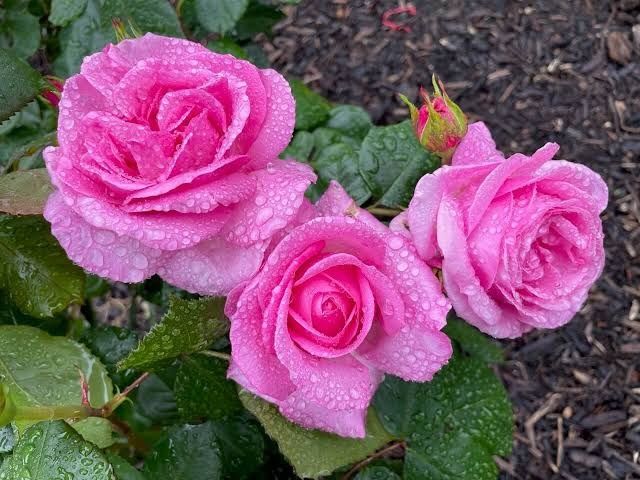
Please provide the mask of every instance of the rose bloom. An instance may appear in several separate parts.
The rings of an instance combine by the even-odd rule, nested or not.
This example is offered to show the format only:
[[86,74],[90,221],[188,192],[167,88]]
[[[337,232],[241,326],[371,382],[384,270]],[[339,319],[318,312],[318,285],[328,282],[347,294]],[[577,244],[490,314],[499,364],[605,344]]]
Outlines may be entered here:
[[430,268],[419,259],[409,241],[393,233],[367,212],[358,208],[337,183],[333,184],[307,216],[307,221],[288,232],[269,254],[263,266],[253,279],[233,290],[227,299],[226,312],[231,320],[232,359],[228,375],[251,392],[277,405],[284,416],[306,428],[317,428],[350,437],[364,437],[367,407],[385,372],[410,381],[427,382],[453,354],[450,339],[440,331],[450,306]]
[[59,106],[58,147],[48,147],[43,154],[56,191],[50,197],[44,211],[54,233],[72,260],[89,271],[114,280],[136,282],[157,273],[175,286],[203,294],[223,294],[256,271],[273,234],[284,228],[298,213],[305,189],[316,177],[308,166],[276,158],[291,139],[295,118],[294,103],[288,83],[274,70],[261,70],[245,61],[211,52],[197,43],[148,34],[141,38],[123,41],[85,59],[79,74],[67,79]]
[[407,227],[420,256],[432,266],[441,266],[446,293],[458,315],[484,332],[498,338],[515,338],[534,328],[555,328],[568,322],[586,300],[589,288],[601,274],[604,263],[603,234],[599,215],[607,205],[608,189],[601,177],[585,166],[561,160],[550,161],[560,147],[549,142],[529,157],[519,153],[506,158],[497,150],[488,130],[482,122],[469,125],[469,131],[454,154],[452,164],[423,177],[418,184],[407,212],[393,220],[392,229]]

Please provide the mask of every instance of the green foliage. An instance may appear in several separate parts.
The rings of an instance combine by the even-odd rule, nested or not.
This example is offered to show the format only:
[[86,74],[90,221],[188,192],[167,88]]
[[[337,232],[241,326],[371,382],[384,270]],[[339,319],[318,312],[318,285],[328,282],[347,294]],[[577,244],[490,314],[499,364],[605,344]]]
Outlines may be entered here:
[[0,122],[7,120],[12,114],[20,110],[36,97],[40,91],[42,86],[40,75],[26,63],[21,60],[13,53],[3,48],[0,48]]
[[[69,339],[62,337],[54,337],[36,328],[24,326],[0,326],[0,383],[7,385],[16,406],[60,406],[79,405],[81,397],[79,370],[83,373],[89,386],[89,400],[92,406],[101,407],[112,398],[113,387],[105,369],[99,361],[89,353],[85,347]],[[19,425],[22,429],[31,422],[21,421]]]
[[329,112],[329,119],[326,125],[327,127],[342,133],[348,137],[355,138],[363,140],[369,131],[373,126],[371,119],[367,112],[361,107],[350,105],[338,105]]
[[65,308],[72,303],[81,303],[83,299],[84,283],[85,276],[81,269],[71,262],[50,232],[49,224],[40,217],[33,216],[19,217],[0,215],[0,287],[8,293],[11,300],[24,312],[30,315],[41,318],[49,317]]
[[434,171],[440,164],[439,158],[427,152],[416,139],[410,122],[406,121],[398,124],[384,127],[373,127],[368,133],[362,144],[360,155],[360,172],[378,204],[390,207],[407,206],[412,196],[415,185],[420,178],[427,173]]
[[7,174],[0,177],[0,212],[9,213],[13,215],[31,215],[42,214],[47,198],[53,190],[49,176],[46,169],[35,169],[26,171],[18,171]]
[[146,480],[142,473],[135,468],[124,459],[118,455],[112,454],[107,454],[107,459],[111,464],[114,470],[115,476],[117,480]]
[[483,362],[471,357],[454,357],[431,382],[422,384],[403,381],[395,377],[388,377],[380,387],[374,400],[374,405],[383,424],[390,433],[407,440],[407,449],[405,461],[405,478],[413,480],[427,477],[434,480],[495,480],[499,471],[493,460],[493,455],[507,455],[511,452],[513,424],[511,408],[506,392],[499,380]]
[[56,137],[55,131],[57,118],[54,110],[37,101],[33,101],[6,121],[0,125],[0,165],[6,165],[9,170],[38,168],[45,166],[41,153],[45,146],[55,143]]
[[240,397],[245,407],[258,418],[265,430],[278,444],[280,450],[293,466],[300,477],[306,477],[317,478],[323,475],[328,475],[335,470],[365,457],[393,439],[391,435],[384,430],[375,414],[369,413],[366,426],[367,434],[364,439],[356,439],[346,438],[316,430],[308,430],[288,421],[280,414],[275,406],[245,391],[241,391]]
[[504,352],[498,343],[482,333],[474,327],[452,314],[450,314],[447,320],[447,325],[443,331],[460,346],[464,352],[487,363],[498,363],[504,361]]
[[296,121],[295,126],[296,130],[309,130],[322,124],[328,119],[331,108],[331,104],[321,96],[314,92],[299,80],[293,79],[289,81],[296,104]]
[[92,443],[102,449],[109,447],[114,444],[114,436],[113,438],[111,423],[108,419],[100,417],[90,417],[85,419],[72,423],[72,427],[86,440]]
[[182,354],[198,352],[205,349],[214,341],[225,334],[228,330],[228,322],[224,316],[223,311],[224,299],[211,297],[195,300],[189,300],[174,298],[170,303],[169,309],[162,322],[155,326],[141,342],[135,350],[119,363],[119,369],[134,368],[148,368],[158,361],[174,358]]
[[[38,48],[41,42],[39,19],[27,11],[28,2],[25,0],[4,0],[3,6],[0,10],[0,49],[10,50],[15,55],[20,58],[25,59],[34,54]],[[0,73],[7,67],[0,55]],[[3,105],[4,101],[0,95],[0,105]],[[6,79],[2,79],[1,85],[5,84]],[[0,121],[7,117],[0,116]]]
[[234,29],[234,33],[236,38],[242,41],[250,40],[254,36],[259,33],[269,33],[275,24],[284,18],[284,14],[279,9],[256,0],[250,0],[244,14],[236,23]]
[[386,466],[373,465],[366,467],[359,472],[354,478],[354,480],[401,480],[401,476],[397,474],[394,470]]
[[233,29],[236,24],[245,12],[250,0],[184,0],[180,2],[180,10],[190,23],[200,26],[209,33],[225,33]]
[[215,41],[211,41],[207,43],[207,48],[215,52],[225,54],[230,54],[237,58],[244,59],[248,59],[248,54],[245,49],[232,40],[225,37]]
[[169,429],[166,436],[155,446],[152,452],[145,462],[143,471],[146,477],[151,478],[179,480],[190,480],[202,478],[213,479],[221,479],[222,471],[221,452],[216,440],[216,435],[210,422],[198,425],[188,425],[176,426]]
[[77,72],[84,57],[103,48],[107,43],[116,41],[115,33],[112,24],[112,18],[119,18],[126,26],[129,22],[142,32],[151,32],[178,37],[183,36],[179,21],[175,11],[167,0],[87,0],[86,7],[80,16],[75,19],[60,31],[59,38],[61,51],[59,56],[54,63],[54,70],[57,75],[67,77]]
[[100,327],[91,329],[84,333],[80,340],[102,363],[106,368],[115,385],[123,388],[130,384],[136,378],[137,372],[132,369],[126,369],[122,371],[118,371],[117,364],[131,352],[138,344],[138,338],[134,333],[127,329],[116,327]]
[[81,15],[85,9],[87,4],[87,0],[51,0],[51,12],[49,15],[49,21],[54,25],[62,27],[66,26],[73,20]]
[[192,420],[200,418],[206,418],[214,420],[220,419],[228,415],[242,411],[242,406],[239,400],[235,384],[226,378],[228,363],[224,360],[197,355],[184,359],[176,375],[175,386],[176,403],[181,417],[186,420]]
[[97,447],[85,440],[63,421],[51,421],[36,424],[30,427],[19,440],[12,455],[3,463],[0,469],[0,480],[35,479],[41,480],[62,478],[77,480],[116,480],[113,468],[104,455]]

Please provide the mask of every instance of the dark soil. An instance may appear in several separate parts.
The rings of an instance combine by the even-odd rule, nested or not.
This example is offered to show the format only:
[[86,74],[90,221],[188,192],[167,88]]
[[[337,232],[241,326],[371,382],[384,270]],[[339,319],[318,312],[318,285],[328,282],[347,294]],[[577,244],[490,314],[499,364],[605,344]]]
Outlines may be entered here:
[[419,84],[428,85],[432,71],[443,77],[449,92],[472,118],[486,121],[504,152],[532,152],[548,140],[561,144],[561,157],[584,163],[604,176],[612,194],[604,219],[608,262],[604,275],[593,289],[588,303],[573,322],[557,331],[535,332],[518,341],[506,342],[509,360],[499,369],[514,402],[517,422],[513,456],[499,461],[503,479],[640,479],[640,307],[640,0],[533,0],[526,2],[503,0],[465,0],[415,1],[416,17],[394,16],[394,21],[406,21],[412,32],[389,31],[381,22],[383,12],[398,5],[398,0],[309,0],[291,9],[289,17],[278,26],[274,39],[262,41],[275,67],[300,78],[333,101],[365,105],[377,123],[391,123],[407,117],[406,111],[396,97],[398,91],[415,98]]

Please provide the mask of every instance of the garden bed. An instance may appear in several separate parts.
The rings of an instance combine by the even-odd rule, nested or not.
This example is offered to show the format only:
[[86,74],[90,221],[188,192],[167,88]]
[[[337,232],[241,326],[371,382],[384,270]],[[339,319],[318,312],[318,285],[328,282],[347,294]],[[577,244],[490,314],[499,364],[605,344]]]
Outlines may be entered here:
[[428,84],[432,71],[444,78],[450,94],[472,118],[485,121],[506,153],[531,152],[549,140],[562,145],[558,157],[584,163],[605,177],[611,196],[604,220],[607,261],[604,274],[591,292],[588,302],[574,321],[557,331],[535,332],[508,345],[508,361],[499,368],[516,407],[517,425],[514,455],[501,463],[502,478],[541,479],[560,478],[586,480],[640,478],[640,466],[635,462],[640,445],[640,315],[638,311],[640,295],[640,44],[633,43],[632,26],[640,24],[640,2],[628,1],[617,2],[548,0],[528,3],[485,0],[416,2],[417,16],[393,17],[411,28],[410,32],[392,31],[381,24],[382,13],[398,5],[393,1],[303,1],[276,29],[275,37],[262,43],[276,69],[298,77],[332,101],[364,105],[376,123],[393,123],[408,115],[395,93],[401,92],[415,98],[418,84]]

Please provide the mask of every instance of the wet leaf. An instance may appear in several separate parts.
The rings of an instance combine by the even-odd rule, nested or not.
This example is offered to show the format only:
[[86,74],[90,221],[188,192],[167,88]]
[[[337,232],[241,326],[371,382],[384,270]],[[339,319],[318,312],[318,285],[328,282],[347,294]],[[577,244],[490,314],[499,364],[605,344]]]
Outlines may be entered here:
[[246,414],[229,417],[219,421],[211,422],[211,426],[214,432],[216,440],[222,454],[221,459],[223,466],[223,478],[238,480],[255,479],[255,474],[260,468],[264,461],[264,452],[265,446],[264,437],[258,424]]
[[289,81],[296,104],[296,115],[295,130],[310,130],[324,123],[328,118],[331,105],[325,98],[314,92],[299,80],[293,79]]
[[112,26],[112,18],[119,18],[126,26],[131,22],[140,32],[150,32],[177,37],[184,37],[175,11],[170,3],[166,0],[87,0],[87,4],[82,14],[61,30],[59,36],[61,53],[54,63],[54,70],[58,76],[67,77],[77,72],[84,57],[100,50],[108,43],[116,43],[115,31]]
[[10,299],[24,312],[30,315],[41,318],[49,317],[65,308],[72,303],[82,303],[83,299],[85,275],[83,271],[69,260],[64,251],[50,232],[50,226],[42,217],[36,216],[14,217],[0,214],[0,287],[8,293]]
[[[36,328],[24,326],[0,326],[0,382],[7,385],[16,405],[35,406],[41,405],[50,406],[60,406],[79,405],[81,400],[79,368],[84,374],[89,386],[89,399],[92,406],[101,407],[112,398],[113,386],[104,367],[85,347],[65,337],[54,337]],[[20,430],[34,422],[22,421],[18,424]]]
[[36,424],[30,427],[19,440],[12,455],[5,461],[0,469],[0,480],[32,479],[37,480],[59,479],[72,480],[116,480],[113,468],[101,451],[94,445],[86,441],[67,424],[62,421],[51,421]]
[[395,377],[387,377],[379,389],[374,399],[374,406],[385,428],[392,434],[407,439],[407,446],[404,477],[409,480],[428,478],[432,480],[496,480],[499,471],[493,460],[493,455],[507,455],[511,452],[513,427],[512,410],[506,391],[500,381],[484,363],[474,358],[455,357],[429,383],[417,383],[405,382]]
[[[41,40],[39,19],[27,11],[27,2],[24,0],[4,0],[0,17],[0,49],[5,49],[9,50],[18,57],[26,59],[35,53],[39,46]],[[2,60],[0,60],[0,72],[3,72]],[[3,101],[0,96],[0,105],[3,105]],[[0,121],[4,119],[0,117]]]
[[403,206],[407,206],[413,195],[415,185],[422,176],[433,171],[441,165],[438,157],[427,152],[416,139],[409,120],[395,125],[371,128],[361,146],[359,164],[361,173],[373,196],[378,204],[394,208]]
[[49,15],[49,22],[57,26],[63,27],[82,14],[82,13],[86,7],[87,0],[51,0],[51,11]]
[[221,359],[206,357],[200,354],[184,359],[178,371],[174,387],[178,409],[181,417],[186,421],[201,418],[206,418],[214,420],[220,419],[228,415],[242,411],[243,407],[239,400],[235,384],[226,378],[228,363]]
[[123,458],[115,454],[107,453],[107,459],[111,464],[114,470],[117,480],[145,480],[143,474],[130,464]]
[[26,170],[9,173],[0,177],[0,212],[8,213],[14,215],[42,215],[47,198],[53,190],[48,172],[43,167],[42,169]]
[[356,439],[346,438],[317,430],[305,429],[287,420],[278,412],[277,407],[245,391],[241,391],[240,397],[245,407],[258,418],[265,430],[277,443],[281,452],[293,466],[299,476],[304,478],[308,477],[315,478],[326,475],[343,466],[348,465],[364,458],[393,439],[384,429],[373,412],[369,412],[366,429],[368,435],[363,439]]
[[248,6],[249,0],[184,0],[181,4],[180,8],[181,16],[186,19],[188,24],[194,29],[192,24],[196,23],[209,33],[225,33],[233,29],[237,22],[244,14]]
[[221,450],[217,442],[215,433],[211,422],[198,425],[189,425],[175,426],[169,429],[165,437],[158,442],[145,462],[143,470],[145,476],[150,479],[193,480],[198,479],[205,479],[216,480],[222,478]]
[[444,331],[449,337],[457,342],[464,352],[487,363],[498,363],[504,361],[504,354],[502,349],[498,343],[461,319],[452,314],[450,314],[447,320],[447,324]]
[[132,331],[122,328],[109,326],[89,329],[79,340],[87,346],[92,353],[98,357],[107,370],[114,383],[122,389],[134,381],[138,374],[134,369],[126,369],[120,372],[117,370],[117,363],[127,356],[138,344],[138,338]]
[[0,49],[0,122],[7,120],[10,116],[24,107],[36,97],[40,91],[41,87],[41,79],[39,74],[25,62],[16,57],[13,53],[1,48]]
[[264,4],[257,0],[250,0],[245,12],[235,25],[234,32],[234,36],[239,40],[249,40],[259,33],[263,33],[270,34],[274,25],[286,16],[277,8],[273,6]]
[[371,192],[360,174],[358,167],[358,159],[359,155],[358,150],[345,143],[337,143],[326,147],[319,151],[312,163],[314,168],[318,174],[318,179],[316,186],[324,191],[331,180],[335,180],[339,182],[358,205],[361,205],[370,198]]
[[100,417],[90,417],[74,423],[70,425],[86,440],[92,443],[102,450],[114,444],[114,439],[112,431],[111,423],[108,419]]
[[373,466],[369,466],[358,472],[358,473],[353,480],[401,480],[401,476],[399,475],[391,469],[385,466],[379,466],[375,465]]
[[327,122],[326,127],[336,130],[350,137],[356,138],[363,140],[369,131],[373,126],[370,116],[363,108],[351,105],[338,105],[329,112],[329,119]]
[[172,299],[168,311],[159,324],[155,325],[149,333],[145,336],[136,349],[117,365],[120,370],[128,368],[147,368],[158,361],[174,358],[182,354],[194,353],[205,349],[214,341],[227,333],[229,324],[223,313],[224,303],[224,298],[209,297],[195,300],[191,300],[176,298]]

